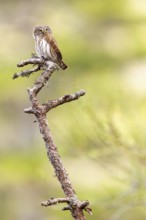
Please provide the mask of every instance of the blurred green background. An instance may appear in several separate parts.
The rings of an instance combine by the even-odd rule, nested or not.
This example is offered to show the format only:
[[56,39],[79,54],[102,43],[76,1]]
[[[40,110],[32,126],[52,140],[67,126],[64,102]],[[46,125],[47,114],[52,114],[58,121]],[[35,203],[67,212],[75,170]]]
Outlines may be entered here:
[[40,73],[35,73],[29,78],[20,78],[12,81],[12,74],[21,70],[15,66],[19,61],[29,58],[34,49],[32,34],[33,27],[38,24],[45,24],[51,27],[64,58],[69,67],[66,71],[61,71],[54,73],[51,79],[39,96],[40,102],[59,97],[65,94],[72,93],[82,89],[86,90],[86,95],[77,101],[64,105],[52,110],[48,115],[48,120],[54,139],[79,199],[83,200],[88,199],[93,210],[93,216],[86,215],[87,219],[114,220],[146,220],[146,87],[146,0],[95,0],[91,1],[83,0],[50,0],[10,1],[0,1],[0,28],[1,32],[0,43],[1,47],[0,54],[0,147],[0,220],[41,220],[47,220],[72,219],[69,212],[61,212],[62,205],[47,208],[41,207],[40,203],[51,197],[64,197],[63,193],[52,168],[47,158],[45,147],[40,134],[37,123],[33,123],[35,119],[32,115],[24,114],[23,109],[30,106],[26,87],[31,87]]

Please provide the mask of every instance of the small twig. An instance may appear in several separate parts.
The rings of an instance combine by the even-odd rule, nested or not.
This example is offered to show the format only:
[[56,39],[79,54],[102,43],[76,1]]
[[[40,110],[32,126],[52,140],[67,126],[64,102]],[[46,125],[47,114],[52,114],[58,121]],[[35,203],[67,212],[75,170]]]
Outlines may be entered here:
[[71,209],[69,208],[71,207],[67,206],[63,208],[62,207],[62,211],[69,211]]
[[69,203],[70,199],[68,198],[52,198],[46,201],[44,201],[40,204],[43,206],[45,206],[45,207],[54,205],[58,203]]
[[46,108],[46,112],[47,112],[51,109],[63,104],[69,102],[73,101],[79,98],[84,95],[85,95],[85,91],[83,90],[81,90],[73,94],[71,94],[65,95],[59,98],[53,100],[49,100],[48,102],[43,104]]
[[34,112],[32,108],[33,107],[29,107],[29,108],[24,109],[24,112],[30,114],[34,114]]
[[89,207],[85,207],[84,209],[87,213],[88,211],[88,214],[92,215],[92,209]]
[[27,70],[22,71],[19,73],[17,73],[13,75],[13,79],[15,79],[21,76],[22,77],[27,77],[31,75],[31,74],[40,70],[43,64],[44,66],[45,62],[44,60],[37,57],[34,57],[33,55],[33,57],[26,60],[24,60],[17,64],[17,67],[22,67],[29,64],[37,65],[37,67]]
[[25,70],[20,72],[13,75],[13,79],[15,79],[21,76],[22,77],[29,77],[31,74],[40,70],[40,66],[38,66],[29,70]]
[[26,60],[24,60],[17,64],[17,67],[22,67],[29,64],[35,64],[33,65],[38,64],[42,65],[44,62],[44,60],[36,57],[31,57],[33,58],[30,58]]

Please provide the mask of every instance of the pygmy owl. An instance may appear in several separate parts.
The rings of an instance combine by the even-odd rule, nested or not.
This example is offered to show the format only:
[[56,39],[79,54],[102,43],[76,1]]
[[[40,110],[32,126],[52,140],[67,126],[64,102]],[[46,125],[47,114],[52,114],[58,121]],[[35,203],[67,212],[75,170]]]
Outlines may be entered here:
[[57,64],[64,70],[68,67],[67,66],[62,60],[62,55],[53,36],[52,37],[52,32],[49,26],[36,26],[33,31],[33,35],[35,42],[35,46],[36,52],[38,56],[38,57],[43,58],[47,60]]

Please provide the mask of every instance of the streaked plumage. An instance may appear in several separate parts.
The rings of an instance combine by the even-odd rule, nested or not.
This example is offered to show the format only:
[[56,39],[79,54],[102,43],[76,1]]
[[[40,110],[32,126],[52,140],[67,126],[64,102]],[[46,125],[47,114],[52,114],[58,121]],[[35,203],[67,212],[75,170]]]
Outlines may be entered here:
[[33,34],[35,42],[35,47],[37,55],[41,58],[44,58],[55,63],[59,65],[63,70],[67,68],[67,66],[62,60],[62,55],[53,36],[52,37],[52,32],[50,28],[47,26],[35,26]]

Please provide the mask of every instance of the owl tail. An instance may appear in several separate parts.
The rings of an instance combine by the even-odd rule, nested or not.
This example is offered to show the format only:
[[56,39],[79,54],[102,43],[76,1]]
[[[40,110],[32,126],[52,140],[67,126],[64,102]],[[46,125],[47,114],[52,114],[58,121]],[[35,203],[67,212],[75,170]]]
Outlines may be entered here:
[[61,68],[61,69],[65,70],[67,67],[67,66],[61,59],[59,62],[58,60],[58,64]]

